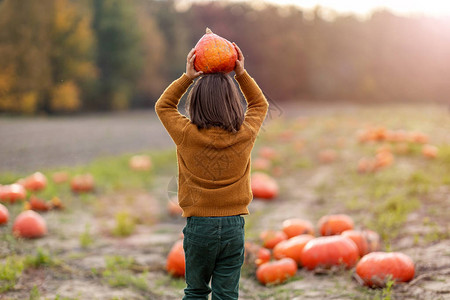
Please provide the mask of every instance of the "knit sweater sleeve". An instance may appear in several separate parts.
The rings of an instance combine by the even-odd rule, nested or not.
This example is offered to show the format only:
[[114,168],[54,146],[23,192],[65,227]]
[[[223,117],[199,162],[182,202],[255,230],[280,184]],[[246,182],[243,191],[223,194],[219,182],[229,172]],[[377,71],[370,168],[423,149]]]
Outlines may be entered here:
[[239,84],[240,88],[244,95],[248,105],[246,110],[244,122],[248,124],[255,133],[258,133],[266,116],[268,109],[269,104],[263,93],[253,78],[245,71],[244,73],[239,76],[235,76],[235,78]]
[[193,81],[184,74],[169,85],[155,104],[155,110],[160,120],[175,143],[178,145],[182,143],[184,134],[184,128],[190,123],[189,119],[178,111],[178,103]]

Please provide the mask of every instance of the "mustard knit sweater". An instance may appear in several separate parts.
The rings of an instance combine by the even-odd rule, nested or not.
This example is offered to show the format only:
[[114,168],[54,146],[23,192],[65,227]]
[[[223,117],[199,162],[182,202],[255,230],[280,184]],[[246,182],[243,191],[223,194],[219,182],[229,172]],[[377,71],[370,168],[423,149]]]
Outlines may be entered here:
[[235,77],[248,103],[244,121],[238,133],[231,133],[218,127],[214,127],[199,130],[188,118],[180,113],[177,108],[179,101],[193,81],[184,74],[167,88],[156,103],[155,108],[157,115],[176,145],[178,168],[178,202],[182,209],[184,217],[195,216],[228,216],[246,214],[250,213],[247,208],[252,199],[252,195],[250,183],[250,156],[256,137],[265,118],[268,108],[268,103],[262,92],[256,83],[247,72]]

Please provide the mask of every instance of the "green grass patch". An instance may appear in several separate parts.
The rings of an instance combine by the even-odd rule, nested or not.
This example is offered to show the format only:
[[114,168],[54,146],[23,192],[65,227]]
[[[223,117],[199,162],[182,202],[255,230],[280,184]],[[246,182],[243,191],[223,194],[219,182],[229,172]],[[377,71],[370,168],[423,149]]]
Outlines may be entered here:
[[24,263],[26,267],[32,267],[36,268],[43,267],[49,267],[58,264],[58,263],[52,256],[49,252],[39,247],[33,255],[27,255],[25,258]]
[[80,246],[84,249],[85,249],[92,245],[94,241],[93,237],[90,231],[90,225],[86,223],[84,231],[81,234],[79,238],[80,242]]
[[41,298],[39,290],[37,286],[33,286],[33,287],[30,292],[29,300],[40,300]]
[[6,292],[14,287],[22,273],[25,267],[25,265],[22,258],[14,256],[9,256],[4,262],[0,264],[0,293]]
[[113,235],[114,235],[118,237],[125,237],[130,235],[134,232],[136,224],[136,221],[133,216],[132,216],[127,212],[117,212],[115,216],[115,226],[113,229]]
[[111,256],[105,257],[106,268],[101,274],[103,278],[107,284],[113,287],[131,287],[138,290],[144,291],[148,291],[148,286],[146,278],[147,273],[145,271],[139,275],[134,274],[131,269],[135,263],[133,257]]

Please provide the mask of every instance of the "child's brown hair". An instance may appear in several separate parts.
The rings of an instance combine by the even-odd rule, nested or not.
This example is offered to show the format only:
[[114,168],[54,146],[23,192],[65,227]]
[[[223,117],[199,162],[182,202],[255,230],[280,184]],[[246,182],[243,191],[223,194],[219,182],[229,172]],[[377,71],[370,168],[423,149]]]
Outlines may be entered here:
[[200,129],[214,127],[219,127],[233,133],[238,132],[244,120],[244,110],[241,101],[241,96],[235,84],[229,75],[222,73],[205,74],[197,80],[190,91],[187,98],[186,105],[186,111],[192,123],[196,125]]

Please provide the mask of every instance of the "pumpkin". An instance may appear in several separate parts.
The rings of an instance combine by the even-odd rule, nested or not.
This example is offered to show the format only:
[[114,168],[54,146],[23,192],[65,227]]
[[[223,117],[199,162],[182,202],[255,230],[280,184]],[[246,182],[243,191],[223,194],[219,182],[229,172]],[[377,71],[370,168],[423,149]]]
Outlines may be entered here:
[[54,209],[63,209],[64,207],[63,203],[62,202],[59,197],[55,196],[50,200],[50,202],[51,208]]
[[426,144],[428,141],[428,136],[425,134],[421,132],[411,132],[409,138],[410,136],[410,142],[421,144]]
[[278,196],[279,191],[279,187],[277,182],[270,176],[264,173],[258,172],[254,172],[251,177],[251,189],[254,197],[259,198],[263,200],[270,200]]
[[347,268],[353,267],[356,263],[359,257],[359,253],[358,248],[352,240],[346,237],[339,235],[329,236],[318,237],[311,240],[303,247],[301,258],[301,263],[306,269],[312,270],[318,267],[325,268],[329,268],[333,266],[344,266]]
[[305,246],[310,240],[314,239],[314,236],[307,234],[302,234],[280,242],[273,249],[273,255],[275,259],[281,259],[287,257],[291,258],[296,261],[297,265],[301,265],[301,259],[302,251]]
[[376,168],[376,163],[375,159],[371,158],[363,157],[358,162],[358,164],[357,169],[359,173],[367,173],[374,172]]
[[89,192],[93,190],[95,185],[93,176],[90,174],[80,174],[82,175],[77,175],[72,178],[71,183],[71,188],[73,192],[78,193]]
[[283,231],[265,230],[260,233],[260,238],[263,243],[264,248],[272,249],[280,242],[289,238],[287,236]]
[[393,141],[398,142],[407,142],[409,140],[410,134],[406,131],[401,129],[399,130],[394,131],[393,136]]
[[385,152],[380,152],[376,154],[375,159],[375,168],[378,169],[384,168],[390,166],[394,161],[394,157],[392,153],[387,151],[383,151]]
[[151,169],[152,163],[150,157],[145,155],[135,155],[131,157],[129,161],[129,165],[132,170],[141,171],[147,171]]
[[436,158],[438,155],[438,149],[437,147],[432,145],[427,144],[422,147],[422,155],[427,158],[432,159]]
[[252,265],[255,264],[258,266],[271,260],[271,252],[270,250],[252,242],[245,242],[244,263]]
[[295,236],[303,234],[307,234],[314,235],[314,231],[313,224],[309,221],[297,218],[293,218],[283,221],[282,225],[282,229],[285,234],[286,234],[288,238],[291,238]]
[[0,204],[0,225],[2,225],[6,224],[9,220],[9,212],[7,208],[2,204]]
[[323,149],[325,150],[321,150],[318,155],[318,158],[321,163],[330,163],[334,162],[337,158],[337,153],[335,150],[331,149]]
[[23,185],[26,190],[34,191],[38,191],[44,189],[47,185],[47,179],[45,175],[40,172],[37,172],[23,179],[19,180],[19,184]]
[[215,34],[208,28],[206,28],[206,32],[197,43],[195,47],[195,56],[194,66],[197,71],[202,71],[205,73],[215,73],[220,72],[227,73],[234,70],[238,54],[233,44],[227,40]]
[[47,233],[47,229],[45,220],[39,214],[34,211],[30,210],[26,210],[19,214],[16,218],[13,225],[13,234],[18,237],[27,238],[38,238],[43,236]]
[[170,274],[175,277],[183,277],[185,274],[185,253],[183,247],[183,240],[178,240],[172,247],[167,257],[166,269],[169,273]]
[[67,172],[63,171],[59,172],[56,172],[52,174],[52,179],[54,183],[58,184],[62,183],[67,182],[69,178],[69,174]]
[[384,287],[388,279],[390,278],[396,282],[407,282],[414,278],[415,270],[414,263],[410,257],[400,252],[372,252],[363,257],[358,263],[356,267],[356,276],[359,281],[365,285],[370,286]]
[[26,195],[26,191],[24,187],[20,184],[15,183],[15,184],[6,185],[0,186],[0,200],[3,201],[9,201],[7,202],[13,203],[19,200],[21,200],[25,199]]
[[36,211],[47,211],[51,208],[51,204],[49,204],[45,201],[36,197],[37,196],[31,195],[29,201],[26,206],[27,209],[30,209]]
[[270,284],[276,284],[281,283],[285,281],[295,275],[297,271],[297,263],[293,259],[289,258],[285,258],[276,261],[268,262],[263,264],[258,267],[256,272],[256,276],[260,283],[265,284],[263,285]]
[[388,130],[384,127],[373,128],[371,135],[372,135],[372,139],[376,141],[382,141],[386,140],[388,134]]
[[357,245],[359,252],[360,258],[370,252],[377,251],[380,246],[380,237],[376,232],[368,230],[362,230],[364,231],[356,230],[346,230],[340,235],[350,238]]
[[343,214],[335,214],[333,215],[327,215],[320,218],[318,222],[318,227],[320,232],[322,236],[337,235],[342,233],[343,231],[353,229],[354,223],[351,217],[347,215]]
[[269,249],[262,247],[258,249],[257,253],[257,257],[255,260],[255,264],[258,266],[270,261],[271,257],[271,253]]

